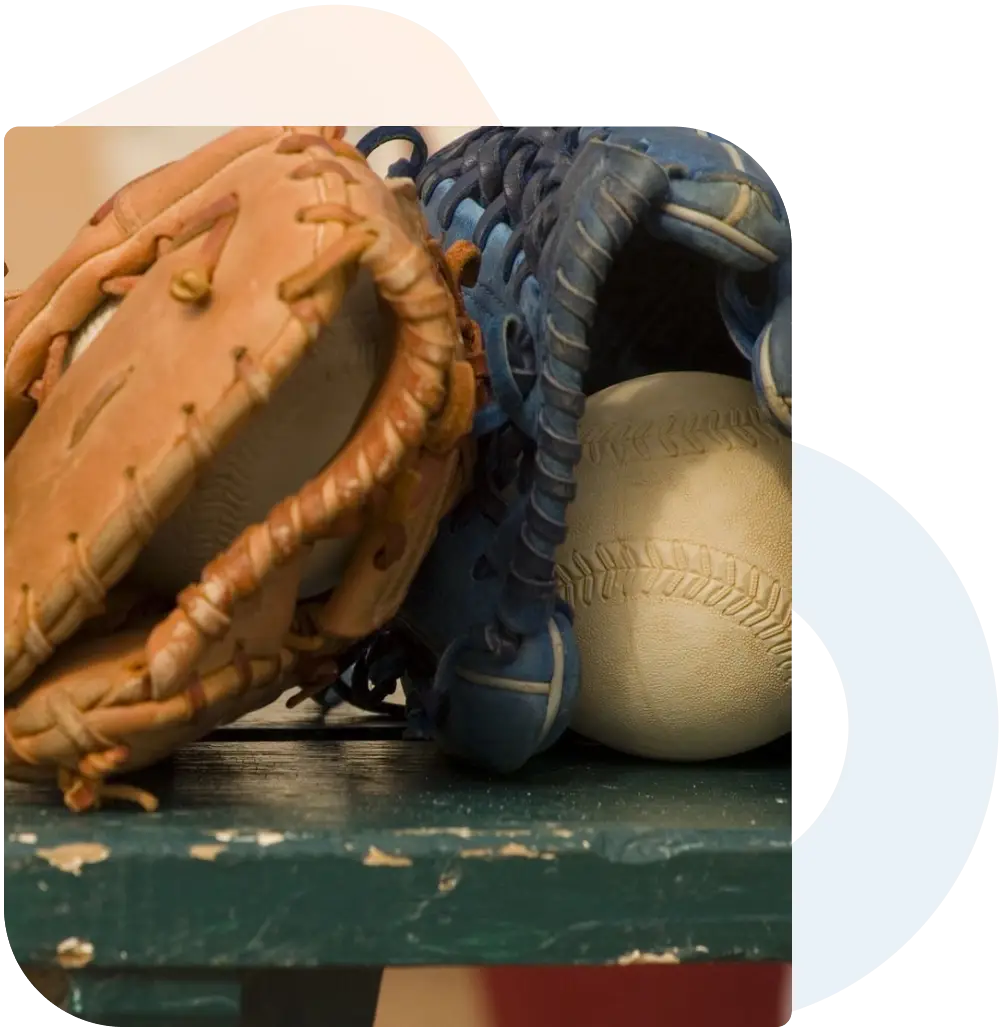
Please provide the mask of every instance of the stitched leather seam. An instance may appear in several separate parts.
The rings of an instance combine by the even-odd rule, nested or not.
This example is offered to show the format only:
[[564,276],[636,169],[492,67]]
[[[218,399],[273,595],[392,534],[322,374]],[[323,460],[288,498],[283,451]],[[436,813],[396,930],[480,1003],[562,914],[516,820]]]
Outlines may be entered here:
[[703,606],[759,638],[781,671],[791,674],[792,607],[789,589],[768,572],[735,555],[696,542],[649,537],[626,540],[601,541],[589,550],[566,551],[557,567],[559,595],[575,609],[601,602],[621,602],[652,598]]
[[745,408],[730,408],[689,415],[670,415],[662,419],[643,422],[625,420],[585,429],[582,434],[583,458],[594,465],[610,458],[620,464],[662,456],[677,457],[700,455],[712,451],[750,450],[766,446],[777,446],[786,440],[759,408],[751,405]]

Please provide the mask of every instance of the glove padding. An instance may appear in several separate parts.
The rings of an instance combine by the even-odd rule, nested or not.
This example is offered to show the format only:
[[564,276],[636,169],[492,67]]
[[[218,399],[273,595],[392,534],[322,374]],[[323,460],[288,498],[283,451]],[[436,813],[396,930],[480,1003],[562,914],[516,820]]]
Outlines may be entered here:
[[337,672],[339,654],[393,617],[442,517],[465,486],[476,389],[470,357],[479,337],[464,316],[459,283],[473,252],[463,247],[444,257],[425,229],[410,180],[382,181],[338,129],[248,128],[234,131],[123,188],[98,210],[61,257],[21,294],[5,298],[5,777],[23,780],[57,778],[70,808],[82,811],[115,794],[155,807],[153,797],[105,779],[146,765],[236,716],[271,701],[293,683]]

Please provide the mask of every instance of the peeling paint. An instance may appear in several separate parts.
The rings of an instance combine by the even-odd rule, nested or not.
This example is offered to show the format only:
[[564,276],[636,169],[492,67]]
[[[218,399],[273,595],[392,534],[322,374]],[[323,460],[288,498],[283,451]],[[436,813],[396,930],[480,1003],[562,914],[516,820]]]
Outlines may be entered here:
[[285,841],[287,836],[280,832],[272,830],[246,830],[242,832],[237,829],[224,829],[212,833],[217,842],[224,844],[237,843],[256,844],[262,847],[267,847]]
[[38,840],[36,832],[24,832],[19,834],[15,835],[15,840],[21,844],[32,845],[36,845]]
[[439,879],[437,889],[439,893],[448,893],[453,891],[457,886],[462,878],[459,872],[454,871],[442,874]]
[[56,950],[57,960],[63,969],[80,969],[86,967],[94,958],[94,947],[91,942],[74,937],[69,937],[59,943]]
[[473,836],[473,832],[471,828],[467,827],[423,827],[417,828],[400,829],[394,833],[404,836],[427,836],[450,835],[465,839],[469,839]]
[[695,952],[702,954],[709,954],[709,947],[702,945],[695,945]]
[[41,848],[36,850],[36,854],[58,870],[80,876],[83,865],[102,862],[109,857],[111,850],[105,845],[98,843],[73,843],[50,848]]
[[564,838],[571,838],[574,836],[574,832],[565,828],[553,828],[552,833],[555,837]]
[[[504,838],[526,837],[533,834],[533,830],[520,828],[493,828],[476,831],[470,827],[464,826],[448,826],[446,827],[424,827],[399,829],[394,833],[401,836],[418,836],[423,837],[452,836],[467,840],[477,835]],[[567,836],[572,836],[570,831]]]
[[508,845],[503,845],[499,850],[499,855],[506,857],[521,857],[526,860],[552,860],[556,857],[553,852],[542,852],[535,848],[529,848],[525,845],[521,845],[511,840]]
[[680,964],[680,958],[677,950],[668,950],[661,952],[643,952],[636,949],[617,958],[616,964],[624,966],[629,965],[658,964]]
[[371,845],[366,855],[363,860],[363,864],[367,866],[400,867],[405,867],[412,866],[413,862],[409,857],[397,856],[387,853]]
[[509,842],[497,849],[489,847],[464,849],[459,852],[460,857],[465,859],[474,858],[489,858],[493,857],[553,860],[557,858],[557,854],[549,851],[541,851],[516,842]]
[[192,858],[208,861],[214,861],[220,853],[227,850],[227,844],[217,843],[219,844],[197,844],[190,846],[189,853]]

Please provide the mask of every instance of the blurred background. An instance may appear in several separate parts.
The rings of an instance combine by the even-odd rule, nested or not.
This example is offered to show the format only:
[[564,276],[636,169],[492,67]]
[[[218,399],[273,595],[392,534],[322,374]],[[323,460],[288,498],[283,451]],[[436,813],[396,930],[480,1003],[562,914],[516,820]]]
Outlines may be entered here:
[[[778,1027],[790,1018],[789,968],[782,964],[703,964],[597,968],[424,968],[388,970],[384,976],[376,1027]],[[47,127],[11,129],[4,139],[4,176],[6,292],[26,287],[62,251],[79,228],[112,193],[137,176],[184,155],[228,130],[224,127]],[[421,128],[431,153],[469,129],[464,127]],[[371,163],[380,173],[411,149],[403,144],[388,144],[374,154]],[[355,143],[369,128],[349,128],[346,138]]]
[[[113,192],[137,176],[186,154],[227,131],[227,127],[58,127],[14,128],[6,134],[4,149],[5,260],[9,271],[4,283],[6,291],[24,288],[64,249],[71,237]],[[375,153],[370,164],[382,173],[397,158],[411,154],[407,144],[390,143]],[[469,129],[463,127],[421,128],[432,151]],[[346,139],[356,143],[370,128],[348,128]]]

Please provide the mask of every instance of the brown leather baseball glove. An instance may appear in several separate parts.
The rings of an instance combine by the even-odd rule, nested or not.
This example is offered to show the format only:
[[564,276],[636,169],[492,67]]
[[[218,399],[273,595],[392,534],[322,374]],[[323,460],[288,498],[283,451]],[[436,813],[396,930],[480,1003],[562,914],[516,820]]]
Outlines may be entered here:
[[82,811],[114,796],[156,807],[153,796],[107,778],[148,764],[300,683],[337,671],[340,654],[393,617],[442,517],[465,486],[470,463],[468,432],[477,398],[478,332],[464,316],[459,283],[478,254],[467,246],[444,256],[427,235],[410,181],[381,180],[336,128],[249,128],[236,130],[124,187],[99,209],[62,255],[25,292],[5,299],[5,776],[22,780],[57,778],[69,808]]

